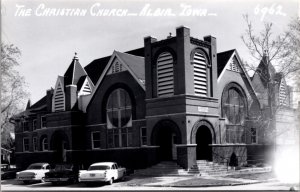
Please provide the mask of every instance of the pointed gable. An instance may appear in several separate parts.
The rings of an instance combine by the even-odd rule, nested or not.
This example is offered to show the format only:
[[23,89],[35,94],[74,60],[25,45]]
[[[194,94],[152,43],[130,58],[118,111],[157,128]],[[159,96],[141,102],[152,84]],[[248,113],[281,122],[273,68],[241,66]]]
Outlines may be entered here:
[[122,61],[127,65],[140,81],[145,80],[145,62],[144,57],[132,55],[127,53],[124,53],[116,51],[117,54]]
[[52,101],[52,112],[60,111],[64,111],[65,109],[65,99],[64,82],[64,77],[60,76],[58,76],[54,91]]
[[83,76],[83,78],[82,76],[78,82],[77,86],[78,96],[84,95],[88,95],[91,94],[94,88],[94,86],[92,82],[88,76]]
[[217,69],[218,77],[219,77],[221,73],[224,69],[229,60],[235,51],[235,49],[233,49],[228,51],[222,52],[217,54]]
[[275,78],[275,75],[276,71],[274,67],[271,63],[267,64],[267,59],[268,59],[266,55],[264,54],[261,61],[260,62],[252,78],[253,80],[254,76],[259,76],[260,80],[261,80],[262,84],[266,89],[267,86],[268,80],[268,69],[270,73],[270,78],[273,79]]
[[69,85],[71,84],[76,85],[81,77],[87,75],[87,74],[79,62],[76,52],[72,62],[68,68],[64,75],[64,81],[65,85]]
[[[105,69],[111,58],[111,55],[105,57],[93,60],[93,61],[84,68],[88,75],[92,81],[95,86],[97,82],[101,76]],[[139,48],[130,51],[124,52],[126,53],[135,56],[143,57],[144,55],[144,48]]]

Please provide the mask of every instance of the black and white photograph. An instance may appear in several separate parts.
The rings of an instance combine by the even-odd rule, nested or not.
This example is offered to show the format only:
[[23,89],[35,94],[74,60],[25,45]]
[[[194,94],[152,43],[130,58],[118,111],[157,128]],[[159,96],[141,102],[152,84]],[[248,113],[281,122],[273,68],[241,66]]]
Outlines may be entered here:
[[22,191],[197,191],[257,190],[262,191],[299,191],[300,83],[300,0],[98,0],[1,0],[1,70],[0,74],[1,118],[1,191],[11,192]]

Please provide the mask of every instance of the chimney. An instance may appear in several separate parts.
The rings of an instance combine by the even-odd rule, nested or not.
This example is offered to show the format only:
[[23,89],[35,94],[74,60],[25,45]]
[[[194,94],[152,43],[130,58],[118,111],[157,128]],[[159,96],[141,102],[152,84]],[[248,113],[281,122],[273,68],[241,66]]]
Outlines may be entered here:
[[54,91],[52,87],[51,89],[47,90],[46,95],[46,99],[47,111],[50,112],[52,111],[52,99]]

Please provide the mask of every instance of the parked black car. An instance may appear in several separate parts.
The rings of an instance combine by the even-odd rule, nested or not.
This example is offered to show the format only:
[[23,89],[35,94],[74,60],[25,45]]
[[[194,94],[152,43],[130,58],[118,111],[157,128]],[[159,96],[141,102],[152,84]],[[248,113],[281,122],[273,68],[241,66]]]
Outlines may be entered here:
[[71,164],[57,164],[53,170],[52,168],[49,172],[45,173],[45,182],[50,182],[55,185],[57,184],[64,183],[74,183],[78,182],[79,168],[78,166]]
[[16,172],[17,172],[20,170],[16,168],[15,167],[8,164],[1,164],[1,180],[10,179],[16,178]]

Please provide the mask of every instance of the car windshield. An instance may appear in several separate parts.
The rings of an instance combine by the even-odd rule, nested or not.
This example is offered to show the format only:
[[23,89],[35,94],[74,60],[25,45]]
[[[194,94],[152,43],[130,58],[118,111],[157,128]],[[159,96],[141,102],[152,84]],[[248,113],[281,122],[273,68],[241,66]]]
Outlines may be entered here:
[[42,169],[42,165],[38,165],[32,164],[34,165],[30,165],[27,169],[33,169],[37,170]]
[[59,171],[62,170],[68,170],[72,169],[72,165],[56,165],[55,168],[55,170]]
[[90,166],[88,170],[105,170],[110,169],[110,166],[106,165],[96,165],[94,166]]

